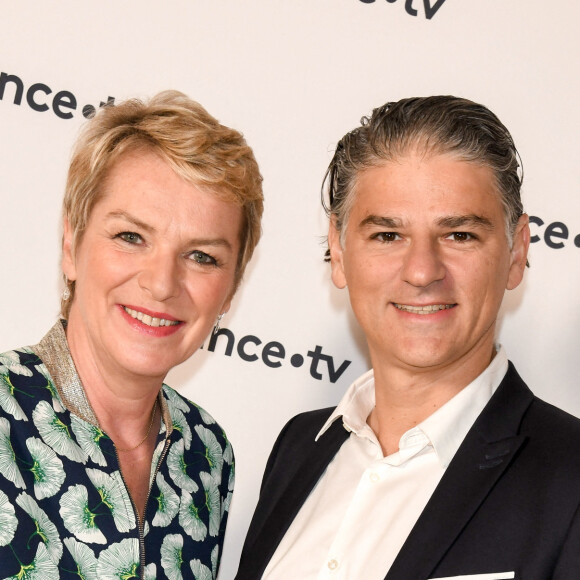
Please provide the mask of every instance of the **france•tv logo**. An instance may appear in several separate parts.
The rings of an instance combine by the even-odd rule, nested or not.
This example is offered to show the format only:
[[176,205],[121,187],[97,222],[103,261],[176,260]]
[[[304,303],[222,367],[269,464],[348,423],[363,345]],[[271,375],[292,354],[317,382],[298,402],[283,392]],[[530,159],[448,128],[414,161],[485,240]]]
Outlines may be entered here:
[[[426,19],[432,19],[439,10],[442,7],[446,0],[423,0],[423,6]],[[405,0],[405,11],[410,15],[415,17],[419,15],[419,10],[414,6],[419,4],[419,0]],[[378,0],[361,0],[359,1],[368,4],[374,3]],[[385,0],[389,3],[392,4],[399,0]]]

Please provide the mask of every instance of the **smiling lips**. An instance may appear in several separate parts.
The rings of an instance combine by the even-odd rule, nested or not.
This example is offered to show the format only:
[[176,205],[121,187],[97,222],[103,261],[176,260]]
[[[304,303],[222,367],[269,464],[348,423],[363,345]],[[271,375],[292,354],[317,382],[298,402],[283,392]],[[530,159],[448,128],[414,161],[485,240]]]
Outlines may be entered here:
[[457,304],[436,304],[421,306],[415,306],[393,303],[394,306],[399,310],[415,314],[424,315],[432,314],[442,310],[449,309],[453,308]]
[[133,318],[139,321],[148,326],[153,327],[175,326],[181,323],[179,320],[168,320],[163,318],[153,317],[149,315],[139,311],[123,306],[123,308],[127,314],[128,314]]

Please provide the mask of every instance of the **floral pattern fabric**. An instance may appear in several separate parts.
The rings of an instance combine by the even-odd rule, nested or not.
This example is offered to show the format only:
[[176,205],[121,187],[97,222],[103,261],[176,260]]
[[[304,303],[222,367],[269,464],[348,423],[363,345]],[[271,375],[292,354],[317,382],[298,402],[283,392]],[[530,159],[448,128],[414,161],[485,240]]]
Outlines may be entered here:
[[99,427],[72,365],[61,323],[57,324],[42,341],[55,352],[64,352],[62,366],[69,366],[69,373],[49,372],[61,364],[58,359],[46,364],[39,355],[44,349],[31,347],[0,354],[0,579],[54,580],[58,579],[111,580],[129,579],[212,580],[217,576],[229,506],[233,489],[234,466],[232,449],[224,433],[209,414],[164,384],[159,398],[163,418],[151,467],[150,489],[143,522],[139,520],[125,484],[113,442]]

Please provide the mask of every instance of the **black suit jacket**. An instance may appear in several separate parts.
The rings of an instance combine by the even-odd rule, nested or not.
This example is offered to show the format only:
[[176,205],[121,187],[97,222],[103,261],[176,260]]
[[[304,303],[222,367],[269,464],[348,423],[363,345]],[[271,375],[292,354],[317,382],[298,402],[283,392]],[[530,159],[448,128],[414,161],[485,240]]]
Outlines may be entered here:
[[[417,580],[515,571],[515,578],[521,580],[580,580],[580,420],[542,401],[533,395],[510,363],[506,376],[468,433],[385,577],[385,580]],[[316,443],[314,438],[333,410],[327,409],[297,415],[285,427],[277,440],[267,464],[259,500],[245,542],[236,580],[259,580],[277,546],[312,489],[349,434],[338,419]]]

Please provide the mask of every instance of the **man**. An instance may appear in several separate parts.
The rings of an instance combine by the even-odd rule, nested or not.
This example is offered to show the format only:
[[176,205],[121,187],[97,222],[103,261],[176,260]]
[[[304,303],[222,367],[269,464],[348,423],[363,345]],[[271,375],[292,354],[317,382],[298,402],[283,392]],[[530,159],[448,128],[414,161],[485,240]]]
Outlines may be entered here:
[[418,580],[436,578],[555,580],[580,579],[580,421],[536,398],[516,373],[503,348],[494,343],[497,318],[504,292],[519,286],[526,266],[530,234],[520,198],[519,157],[509,132],[489,109],[464,99],[444,96],[406,99],[379,108],[339,142],[327,174],[330,203],[329,251],[333,282],[340,288],[348,287],[351,305],[367,339],[373,369],[354,383],[336,408],[302,414],[291,420],[279,436],[268,462],[259,501],[245,543],[237,579],[298,580]]

